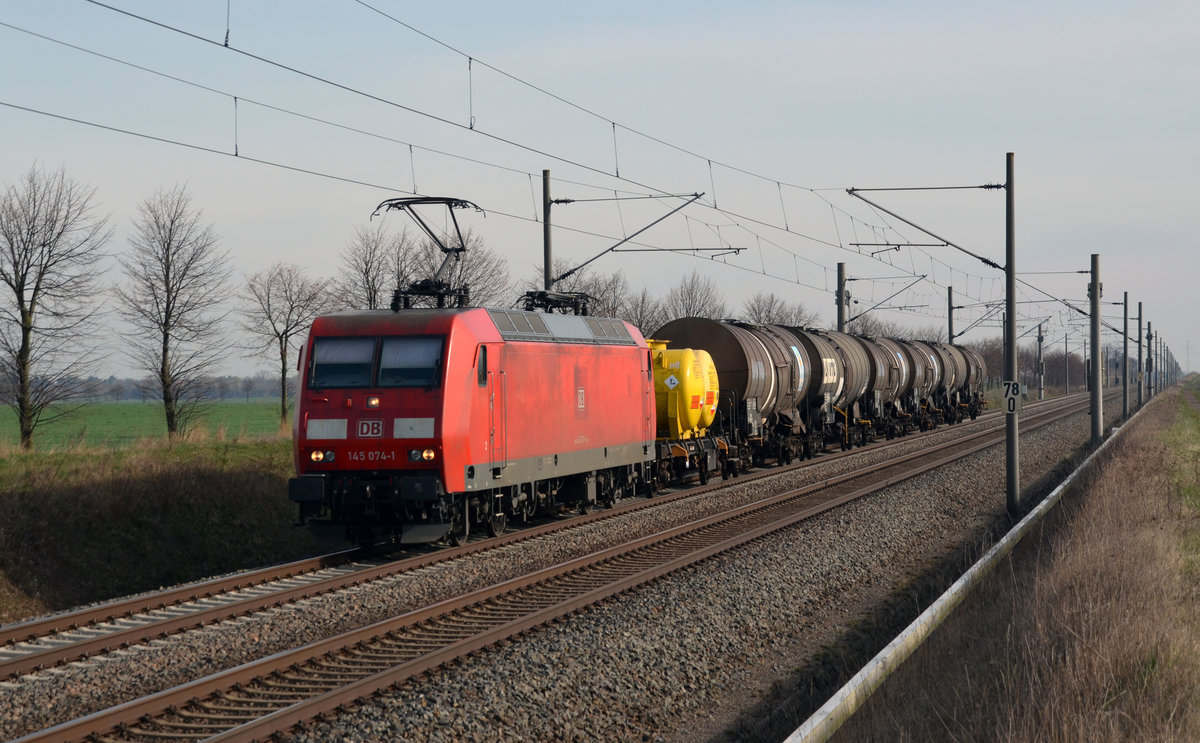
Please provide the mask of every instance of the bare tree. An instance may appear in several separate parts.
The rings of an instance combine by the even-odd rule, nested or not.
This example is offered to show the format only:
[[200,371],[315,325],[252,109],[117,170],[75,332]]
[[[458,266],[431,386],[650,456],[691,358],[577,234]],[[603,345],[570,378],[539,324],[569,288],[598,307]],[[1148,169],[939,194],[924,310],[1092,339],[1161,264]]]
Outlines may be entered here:
[[[463,234],[467,249],[458,259],[452,263],[443,279],[454,287],[469,286],[471,305],[482,307],[511,304],[511,292],[507,262],[500,254],[487,247],[477,235],[468,230]],[[433,277],[441,266],[446,256],[431,240],[425,240],[421,244],[416,256],[414,276],[418,278]],[[431,304],[432,297],[417,302],[416,304]]]
[[89,391],[84,382],[98,360],[97,351],[86,342],[95,333],[98,315],[94,301],[99,293],[96,265],[111,234],[107,216],[97,215],[93,202],[95,191],[68,179],[63,168],[51,173],[32,167],[18,186],[8,186],[0,200],[0,280],[10,293],[0,307],[0,399],[16,409],[22,448],[32,449],[34,431],[38,423],[63,413],[52,413],[50,405],[80,397]]
[[691,317],[718,318],[727,317],[726,307],[722,293],[716,283],[694,270],[692,273],[682,279],[676,287],[670,289],[662,304],[667,316],[674,318]]
[[801,302],[789,303],[783,298],[773,293],[756,292],[745,304],[743,309],[746,319],[756,323],[781,325],[793,327],[814,327],[819,321],[819,313],[808,309]]
[[644,288],[638,292],[627,297],[625,305],[619,316],[637,326],[645,338],[668,322],[668,317],[662,303],[648,289]]
[[878,337],[897,337],[928,341],[945,341],[947,331],[945,327],[939,324],[935,324],[918,327],[911,327],[903,323],[892,320],[886,320],[874,313],[865,313],[848,321],[846,325],[846,332],[859,335]]
[[933,323],[920,326],[912,327],[905,331],[907,337],[915,339],[944,342],[947,340],[947,327],[939,323]]
[[136,366],[152,375],[155,390],[161,394],[169,437],[174,438],[190,429],[205,397],[204,381],[228,347],[219,343],[222,324],[227,312],[220,309],[230,295],[229,252],[219,247],[219,239],[212,226],[200,223],[201,212],[193,209],[185,187],[178,186],[169,191],[160,191],[140,204],[129,254],[120,259],[128,283],[116,289],[121,315],[135,330],[124,335],[131,345],[130,355]]
[[277,263],[269,269],[248,278],[245,290],[242,328],[259,341],[259,350],[264,353],[277,355],[280,373],[279,382],[281,423],[288,418],[288,392],[289,354],[297,336],[302,334],[316,316],[332,309],[338,301],[332,290],[332,279],[308,279],[301,268],[292,264]]
[[336,283],[336,294],[341,297],[343,307],[358,309],[377,309],[389,306],[394,290],[407,288],[413,279],[414,265],[420,247],[406,230],[398,235],[388,234],[384,221],[380,220],[369,225],[359,226],[350,242],[341,254],[343,260]]

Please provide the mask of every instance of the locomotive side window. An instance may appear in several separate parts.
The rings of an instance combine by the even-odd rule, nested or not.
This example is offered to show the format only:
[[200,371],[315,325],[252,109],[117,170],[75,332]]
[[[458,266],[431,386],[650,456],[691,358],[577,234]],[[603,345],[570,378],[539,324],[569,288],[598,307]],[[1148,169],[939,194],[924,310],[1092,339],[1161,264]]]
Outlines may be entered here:
[[385,338],[382,345],[378,385],[382,387],[427,387],[436,385],[439,381],[443,343],[443,338],[439,336],[413,336],[408,337]]
[[487,382],[488,369],[487,354],[487,346],[479,346],[478,373],[477,380],[479,386],[485,386]]
[[314,345],[311,387],[315,388],[338,387],[370,387],[375,338],[317,338]]

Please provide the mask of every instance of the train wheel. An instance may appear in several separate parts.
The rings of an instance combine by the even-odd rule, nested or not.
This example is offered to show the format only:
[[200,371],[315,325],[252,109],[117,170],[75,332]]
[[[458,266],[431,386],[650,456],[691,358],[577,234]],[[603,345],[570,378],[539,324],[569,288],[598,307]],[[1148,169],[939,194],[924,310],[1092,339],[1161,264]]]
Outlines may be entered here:
[[633,495],[640,495],[649,498],[654,497],[656,489],[658,485],[652,475],[648,478],[641,478],[632,488]]
[[520,515],[523,521],[527,524],[531,523],[535,515],[536,507],[531,497],[521,504]]
[[607,490],[603,500],[603,505],[608,508],[612,508],[616,506],[617,502],[623,497],[623,488],[615,484],[613,487]]
[[659,487],[664,487],[673,481],[673,477],[670,459],[664,458],[658,461],[657,483]]
[[487,534],[492,537],[499,536],[505,532],[507,525],[507,515],[504,511],[502,505],[494,498],[491,502],[491,512],[486,520],[485,527]]
[[468,503],[464,499],[456,501],[451,511],[451,527],[447,537],[450,544],[456,547],[466,543],[469,533],[469,520],[467,516]]

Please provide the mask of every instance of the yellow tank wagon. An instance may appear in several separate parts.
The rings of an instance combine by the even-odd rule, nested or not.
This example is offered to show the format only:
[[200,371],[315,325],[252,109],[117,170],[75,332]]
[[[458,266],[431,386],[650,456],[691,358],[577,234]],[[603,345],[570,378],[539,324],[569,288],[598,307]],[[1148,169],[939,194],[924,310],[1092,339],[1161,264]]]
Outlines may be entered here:
[[727,465],[728,447],[724,441],[712,435],[709,430],[716,418],[719,398],[719,380],[715,365],[709,353],[703,349],[681,348],[668,348],[669,341],[648,339],[654,378],[656,406],[656,424],[659,466],[658,479],[661,484],[681,480],[690,473],[695,473],[702,484],[707,482],[710,472],[718,471],[727,477],[731,472]]

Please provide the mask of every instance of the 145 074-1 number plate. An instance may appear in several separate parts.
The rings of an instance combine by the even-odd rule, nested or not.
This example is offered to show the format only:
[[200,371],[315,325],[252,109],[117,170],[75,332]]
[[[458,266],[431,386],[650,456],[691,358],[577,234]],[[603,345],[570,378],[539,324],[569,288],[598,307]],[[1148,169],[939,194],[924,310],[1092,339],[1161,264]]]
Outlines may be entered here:
[[352,450],[347,452],[347,457],[350,462],[394,462],[398,460],[395,451],[370,451]]

